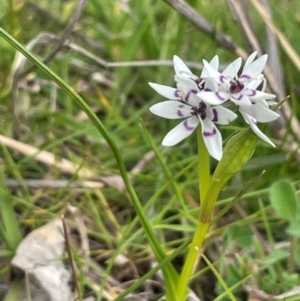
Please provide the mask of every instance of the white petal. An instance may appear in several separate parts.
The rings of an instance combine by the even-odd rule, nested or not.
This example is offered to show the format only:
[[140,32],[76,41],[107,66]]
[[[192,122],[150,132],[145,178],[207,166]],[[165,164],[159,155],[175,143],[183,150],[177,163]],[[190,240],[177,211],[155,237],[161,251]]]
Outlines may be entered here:
[[263,74],[260,75],[256,78],[252,80],[252,81],[247,84],[247,88],[249,89],[253,89],[256,90],[257,88],[262,82],[264,78]]
[[188,104],[189,104],[194,107],[198,107],[199,103],[202,102],[202,101],[196,93],[195,95],[192,91],[189,96],[186,96],[186,98],[188,101],[187,100]]
[[222,85],[224,84],[221,80],[221,74],[210,65],[207,61],[203,60],[204,68],[205,68],[207,73],[209,76],[210,77],[214,79],[218,84]]
[[274,147],[275,147],[274,143],[264,134],[263,134],[257,126],[255,122],[255,119],[253,118],[249,115],[245,113],[241,112],[245,120],[250,126],[253,132],[260,138]]
[[171,146],[175,145],[180,142],[187,137],[192,134],[192,133],[199,123],[199,119],[195,116],[192,116],[179,124],[169,132],[168,133],[163,140],[162,145],[165,146]]
[[244,93],[252,100],[268,99],[272,99],[276,97],[276,95],[267,93],[260,91],[256,90],[246,89]]
[[218,70],[219,66],[219,59],[218,55],[215,55],[212,59],[209,64],[210,64],[210,66],[216,70]]
[[180,75],[175,75],[175,79],[177,86],[177,87],[180,92],[183,101],[185,101],[193,106],[197,106],[199,102],[199,100],[196,94],[200,91],[196,83],[193,79],[185,77],[186,76]]
[[249,106],[251,105],[251,102],[249,98],[246,94],[240,93],[239,94],[235,93],[237,94],[232,94],[230,98],[230,100],[236,104],[236,105],[240,105]]
[[186,105],[178,101],[169,100],[159,103],[158,103],[150,107],[149,110],[154,114],[161,117],[169,119],[178,119],[187,117],[191,116],[191,113],[192,107],[188,105]]
[[244,65],[242,73],[244,72],[244,69],[245,71],[247,67],[252,63],[255,58],[257,54],[257,51],[254,51],[247,59]]
[[216,106],[211,108],[210,108],[206,111],[207,113],[207,118],[211,120],[212,122],[223,125],[229,124],[232,121],[237,118],[237,114],[236,114],[230,110],[221,106]]
[[196,77],[185,64],[178,56],[174,55],[173,58],[175,73],[178,74],[184,74],[192,76],[194,78]]
[[203,91],[197,94],[201,100],[202,99],[205,102],[212,105],[218,105],[222,104],[229,99],[230,95],[229,93],[223,92],[215,92]]
[[[219,65],[219,58],[216,54],[212,59],[209,64],[212,68],[218,71]],[[205,67],[203,69],[200,77],[202,78],[206,78],[210,76],[208,72]]]
[[253,62],[244,70],[239,78],[240,81],[247,81],[257,77],[260,73],[261,74],[266,64],[268,56],[265,54]]
[[214,79],[210,77],[207,77],[205,80],[204,91],[208,91],[217,92],[218,90],[218,86]]
[[273,111],[262,104],[258,102],[258,103],[253,104],[250,106],[239,106],[239,110],[242,112],[246,113],[251,116],[255,118],[258,122],[263,122],[263,123],[272,121],[276,119],[280,116],[279,114]]
[[181,98],[178,89],[176,89],[171,87],[158,84],[149,82],[149,84],[156,92],[165,97],[169,99],[176,100],[176,99],[180,100]]
[[222,75],[223,75],[232,79],[236,77],[239,70],[241,66],[242,60],[241,58],[238,58],[230,64],[223,70]]
[[222,157],[222,152],[223,154],[222,147],[222,137],[219,131],[216,127],[213,122],[206,118],[205,120],[202,120],[202,133],[204,141],[204,142],[209,153],[212,157],[219,161]]

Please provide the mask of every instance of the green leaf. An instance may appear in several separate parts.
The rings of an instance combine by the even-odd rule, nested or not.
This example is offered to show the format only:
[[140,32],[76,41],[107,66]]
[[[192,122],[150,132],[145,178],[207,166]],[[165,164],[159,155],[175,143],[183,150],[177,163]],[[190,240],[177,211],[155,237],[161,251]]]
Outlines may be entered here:
[[296,219],[297,214],[297,200],[296,195],[294,189],[292,185],[289,181],[285,180],[281,180],[273,184],[270,189],[270,201],[272,206],[278,215],[283,218],[291,221]]
[[253,235],[251,231],[250,231],[248,227],[237,225],[233,225],[226,229],[224,233],[225,238],[227,239],[229,243],[232,243],[233,241],[238,245],[242,247],[247,248],[253,245]]
[[294,235],[295,236],[300,237],[300,219],[299,219],[295,221],[290,223],[289,227],[288,227],[287,231],[290,235]]
[[222,182],[226,182],[246,164],[252,156],[255,149],[256,144],[257,140],[257,136],[249,128],[245,130],[232,137],[225,146],[223,156],[216,169],[214,175],[214,177],[222,181]]
[[268,255],[262,262],[267,266],[276,262],[280,260],[288,257],[289,256],[289,252],[287,250],[283,250],[279,249],[280,250],[275,250]]
[[200,219],[204,221],[211,219],[210,215],[211,215],[215,202],[221,190],[229,179],[243,167],[249,160],[253,154],[257,141],[257,137],[250,128],[242,131],[236,135],[231,138],[225,146],[223,156],[216,169],[214,173],[207,193],[204,201],[202,204],[202,208],[201,215]]

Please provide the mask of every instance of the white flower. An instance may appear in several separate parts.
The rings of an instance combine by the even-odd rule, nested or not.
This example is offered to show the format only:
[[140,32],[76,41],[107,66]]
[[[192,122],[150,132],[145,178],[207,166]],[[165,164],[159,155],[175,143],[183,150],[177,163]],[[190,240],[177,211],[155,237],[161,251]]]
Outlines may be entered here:
[[252,83],[259,81],[264,77],[261,73],[267,61],[267,55],[264,55],[254,61],[254,59],[257,53],[253,52],[249,57],[245,63],[244,67],[240,76],[236,76],[239,70],[242,62],[241,58],[237,59],[225,68],[223,72],[220,73],[204,60],[204,65],[210,77],[214,78],[218,86],[217,91],[202,91],[198,94],[201,99],[212,105],[218,105],[223,103],[229,99],[237,105],[246,105],[250,106],[252,101],[256,101],[270,99],[275,97],[275,95],[266,93],[253,88]]
[[226,125],[237,117],[237,115],[231,111],[221,106],[212,107],[204,102],[196,95],[199,89],[196,83],[195,79],[189,78],[185,75],[177,74],[175,77],[177,81],[177,85],[178,89],[153,83],[149,83],[152,88],[161,95],[169,99],[169,100],[154,105],[149,109],[152,113],[158,116],[169,119],[185,119],[168,133],[163,140],[162,145],[167,146],[171,146],[175,145],[190,135],[198,125],[200,122],[204,142],[210,155],[219,161],[222,156],[222,138],[220,133],[214,123]]
[[[263,82],[266,83],[265,79],[262,73],[261,73],[267,61],[267,55],[264,55],[254,61],[257,52],[253,52],[246,61],[241,75],[237,78],[237,74],[241,66],[241,58],[239,58],[233,62],[221,73],[211,67],[211,65],[204,61],[204,64],[207,71],[217,82],[217,91],[202,91],[198,93],[198,96],[205,101],[211,104],[220,104],[229,99],[237,105],[240,112],[255,134],[265,141],[273,146],[275,146],[271,140],[260,131],[256,124],[258,121],[263,123],[272,121],[278,118],[280,115],[268,108],[269,104],[274,103],[266,100],[274,98],[275,95],[266,93],[257,89]],[[263,91],[265,86],[264,84]]]
[[[263,140],[275,147],[274,143],[265,135],[259,129],[256,124],[258,122],[264,123],[273,121],[279,117],[280,115],[269,108],[269,105],[275,103],[272,101],[266,102],[266,99],[259,99],[255,101],[253,99],[250,106],[246,105],[239,105],[239,110],[242,115],[244,119],[250,126],[254,133],[258,136]],[[256,89],[260,85],[263,80],[263,77],[257,80],[250,83],[251,88]]]

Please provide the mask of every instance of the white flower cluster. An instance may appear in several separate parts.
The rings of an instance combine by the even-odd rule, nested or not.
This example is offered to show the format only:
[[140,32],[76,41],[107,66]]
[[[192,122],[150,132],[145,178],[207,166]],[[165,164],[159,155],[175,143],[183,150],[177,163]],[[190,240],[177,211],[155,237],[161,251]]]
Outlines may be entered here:
[[[203,137],[207,149],[211,156],[218,160],[222,159],[222,136],[214,123],[224,125],[228,124],[238,116],[235,113],[221,105],[228,101],[234,102],[246,122],[259,137],[273,146],[275,146],[270,139],[260,131],[256,124],[258,122],[269,122],[274,120],[280,116],[268,107],[275,102],[265,101],[275,97],[275,95],[264,92],[266,81],[262,72],[267,60],[267,54],[255,60],[257,53],[253,52],[249,57],[245,63],[240,75],[238,75],[242,62],[240,57],[226,67],[222,72],[218,72],[219,64],[219,59],[216,55],[209,63],[203,59],[204,67],[200,76],[194,75],[179,57],[174,56],[175,81],[177,88],[174,88],[154,83],[149,83],[152,88],[158,93],[169,100],[154,105],[150,107],[150,111],[154,114],[161,117],[169,119],[185,119],[168,133],[163,140],[162,144],[165,146],[173,146],[189,136],[200,123]],[[262,85],[261,91],[256,89]]]

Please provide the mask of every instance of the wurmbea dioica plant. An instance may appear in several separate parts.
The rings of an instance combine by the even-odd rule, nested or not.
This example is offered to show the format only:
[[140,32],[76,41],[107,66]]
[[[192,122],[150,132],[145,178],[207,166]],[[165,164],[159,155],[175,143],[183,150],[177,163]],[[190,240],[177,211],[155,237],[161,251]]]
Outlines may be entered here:
[[214,123],[226,125],[237,117],[235,113],[219,105],[212,107],[208,102],[204,102],[197,94],[202,91],[216,91],[215,82],[210,78],[204,78],[205,72],[205,68],[199,78],[192,74],[182,61],[176,56],[174,56],[174,67],[176,72],[175,79],[178,88],[174,88],[153,83],[149,83],[151,87],[163,96],[169,98],[169,100],[154,105],[149,109],[153,114],[170,119],[178,119],[187,118],[166,135],[162,143],[165,146],[171,146],[177,144],[192,133],[196,127],[200,124],[204,142],[211,156],[218,160],[222,158],[222,138],[220,133]]
[[[215,203],[219,193],[225,184],[252,156],[256,144],[257,136],[274,147],[273,142],[258,128],[257,122],[266,123],[274,120],[280,116],[268,107],[275,102],[268,101],[276,96],[265,92],[266,80],[262,72],[267,60],[267,54],[255,60],[257,53],[253,52],[247,59],[241,72],[238,75],[243,59],[238,58],[226,67],[222,72],[218,71],[219,63],[218,55],[214,57],[209,63],[204,60],[204,67],[200,76],[195,76],[179,57],[174,56],[174,64],[176,88],[154,83],[149,83],[154,90],[168,100],[150,106],[150,111],[157,116],[169,119],[184,119],[167,134],[161,143],[165,146],[173,146],[192,134],[198,126],[199,177],[200,199],[201,204],[199,222],[187,255],[185,263],[176,287],[178,300],[182,301],[186,299],[187,287],[200,251],[212,217]],[[247,129],[232,137],[225,146],[223,155],[221,132],[217,129],[216,124],[227,125],[238,116],[226,106],[229,102],[240,112],[246,123],[250,125],[252,132]],[[216,160],[220,161],[212,177],[210,175],[208,152]]]

